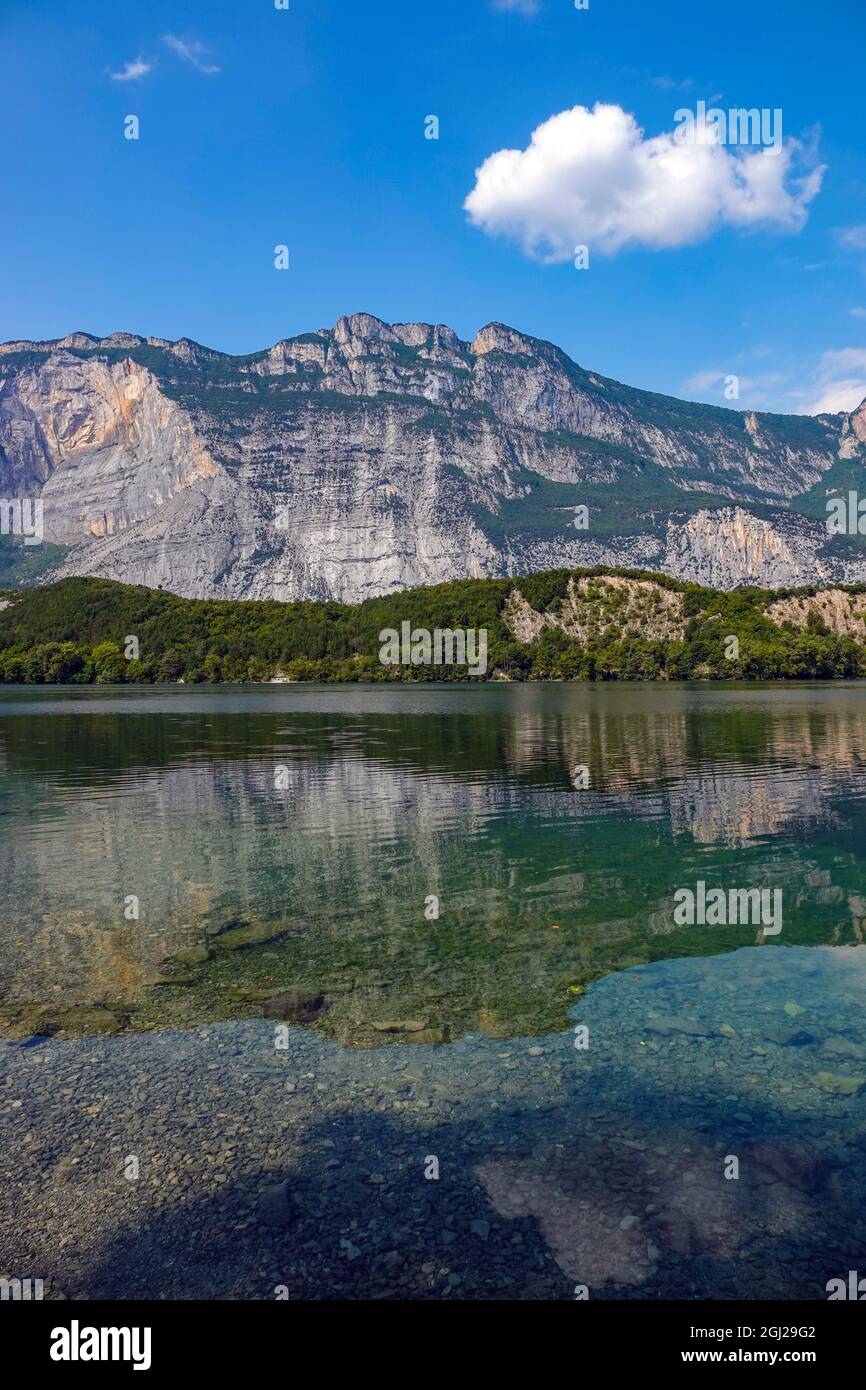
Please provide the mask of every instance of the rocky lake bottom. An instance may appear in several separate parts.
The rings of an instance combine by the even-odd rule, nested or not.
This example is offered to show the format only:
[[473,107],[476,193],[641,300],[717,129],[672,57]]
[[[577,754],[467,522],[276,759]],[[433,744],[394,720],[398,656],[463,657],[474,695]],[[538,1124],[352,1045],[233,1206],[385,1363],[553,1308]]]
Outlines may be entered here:
[[[380,720],[327,691],[222,697],[168,694],[125,704],[100,691],[72,710],[61,700],[0,708],[0,865],[10,890],[0,922],[0,1275],[44,1279],[50,1299],[827,1299],[827,1284],[866,1262],[866,980],[862,691],[662,691],[648,708],[645,691],[384,692]],[[675,927],[671,895],[695,881],[781,886],[785,926],[774,939],[748,928]],[[272,796],[273,765],[293,767],[292,806]],[[574,761],[590,765],[589,798],[568,779]],[[138,888],[142,918],[127,924],[121,904]],[[441,916],[424,918],[431,893]]]
[[[155,1298],[263,1299],[372,1298],[572,1299],[581,1285],[591,1298],[818,1299],[832,1277],[846,1277],[866,1249],[866,1048],[862,1032],[866,947],[835,951],[767,946],[719,958],[665,962],[611,975],[590,988],[573,1015],[588,1031],[589,1046],[576,1049],[574,1031],[505,1043],[470,1034],[448,1047],[424,1045],[349,1051],[305,1028],[291,1028],[276,1048],[274,1024],[250,1021],[113,1039],[6,1043],[0,1052],[1,1191],[15,1197],[3,1219],[5,1264],[52,1280],[52,1289],[73,1298]],[[139,1158],[138,1178],[127,1178],[130,1155]],[[739,1176],[725,1176],[734,1155]]]

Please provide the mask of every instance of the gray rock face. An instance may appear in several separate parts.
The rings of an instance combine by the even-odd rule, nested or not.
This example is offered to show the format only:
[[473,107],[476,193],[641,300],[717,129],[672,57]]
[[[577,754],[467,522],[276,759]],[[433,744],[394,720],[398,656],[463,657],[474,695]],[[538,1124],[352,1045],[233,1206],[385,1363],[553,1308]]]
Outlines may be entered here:
[[[54,576],[88,573],[167,589],[192,597],[356,600],[420,584],[598,563],[644,567],[726,588],[745,582],[769,586],[866,578],[866,549],[861,538],[827,536],[825,494],[853,486],[866,460],[866,402],[850,416],[791,417],[729,411],[638,391],[582,370],[555,346],[492,323],[467,344],[445,325],[386,324],[364,313],[248,356],[234,358],[194,344],[117,333],[100,340],[81,333],[53,342],[0,345],[0,497],[42,497],[45,540],[72,547]],[[575,526],[579,506],[587,507],[586,526]]]

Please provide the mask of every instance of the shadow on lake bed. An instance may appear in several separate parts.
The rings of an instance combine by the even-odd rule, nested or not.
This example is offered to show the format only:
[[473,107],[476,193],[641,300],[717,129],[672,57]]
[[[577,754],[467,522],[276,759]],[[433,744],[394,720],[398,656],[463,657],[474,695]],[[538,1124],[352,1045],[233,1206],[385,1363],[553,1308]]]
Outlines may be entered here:
[[[472,1035],[445,1047],[347,1050],[305,1028],[291,1029],[287,1050],[277,1051],[267,1023],[228,1023],[192,1031],[4,1048],[4,1201],[16,1200],[4,1216],[5,1264],[51,1275],[69,1297],[190,1298],[573,1298],[579,1284],[594,1298],[824,1298],[826,1282],[857,1268],[866,1237],[866,1048],[861,1039],[866,948],[741,950],[723,958],[665,962],[607,977],[589,989],[574,1015],[588,1030],[589,1047],[577,1050],[572,1032],[504,1043]],[[131,1154],[140,1161],[140,1178],[126,1182],[122,1166]],[[740,1176],[725,1177],[735,1156]],[[21,1182],[22,1168],[42,1176]]]

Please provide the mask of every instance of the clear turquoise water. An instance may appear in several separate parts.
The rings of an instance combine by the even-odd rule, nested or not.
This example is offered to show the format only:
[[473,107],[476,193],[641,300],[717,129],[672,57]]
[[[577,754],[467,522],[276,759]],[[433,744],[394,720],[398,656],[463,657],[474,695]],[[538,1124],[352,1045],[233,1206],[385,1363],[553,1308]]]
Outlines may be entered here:
[[[296,1296],[571,1297],[582,1282],[594,1297],[825,1297],[824,1283],[864,1263],[866,1120],[864,793],[864,687],[481,687],[4,691],[0,697],[0,868],[7,891],[0,908],[0,981],[8,1040],[0,1053],[0,1077],[22,1105],[0,1114],[14,1145],[35,1144],[45,1177],[21,1205],[47,1235],[56,1231],[41,1206],[63,1160],[83,1143],[75,1112],[56,1101],[63,1088],[97,1107],[85,1149],[101,1174],[122,1149],[161,1155],[145,1259],[141,1226],[99,1190],[105,1229],[70,1257],[69,1279],[99,1293],[122,1255],[130,1297],[165,1287],[165,1247],[186,1246],[195,1212],[206,1254],[176,1276],[209,1296],[267,1297],[279,1274]],[[767,941],[752,927],[675,927],[671,897],[700,878],[712,886],[781,888],[785,926]],[[219,1199],[244,1212],[261,1184],[287,1176],[303,1197],[291,1240],[240,1220],[231,1262],[220,1253]],[[238,921],[261,929],[261,945],[212,955],[176,987],[155,984],[178,948],[215,942]],[[289,987],[324,1001],[311,1026],[290,1028],[278,1053],[260,999]],[[120,1034],[76,1042],[64,1011],[94,1004],[114,1011]],[[230,1189],[213,1187],[211,1161],[233,1127]],[[165,1170],[196,1172],[188,1202],[173,1201]],[[31,1047],[23,1023],[35,1008],[54,1038]],[[442,1177],[423,1179],[427,1155],[439,1155]],[[589,1027],[588,1049],[574,1048],[574,1025]],[[123,902],[139,897],[139,921],[124,920]],[[439,918],[425,918],[425,900],[437,895]]]

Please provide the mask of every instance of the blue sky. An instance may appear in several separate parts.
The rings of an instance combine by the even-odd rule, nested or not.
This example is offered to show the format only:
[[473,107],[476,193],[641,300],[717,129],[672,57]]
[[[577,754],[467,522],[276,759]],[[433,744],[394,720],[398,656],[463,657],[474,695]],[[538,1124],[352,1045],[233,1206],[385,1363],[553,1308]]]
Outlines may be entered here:
[[[568,0],[293,0],[285,11],[268,0],[152,0],[147,4],[3,0],[0,9],[0,102],[4,140],[3,216],[0,222],[0,339],[56,337],[77,329],[103,334],[119,329],[172,338],[187,336],[229,352],[248,352],[362,309],[388,320],[446,321],[466,338],[493,319],[557,342],[582,365],[637,386],[723,403],[723,377],[738,377],[740,408],[793,410],[848,407],[866,393],[866,157],[861,108],[866,31],[865,0],[726,0],[698,5],[656,0],[593,0],[584,12]],[[711,171],[671,190],[649,143],[675,130],[675,112],[701,99],[718,106],[782,109],[784,170],[771,170],[778,187],[742,186],[739,160],[767,160],[762,150],[719,150]],[[484,162],[501,150],[525,151],[542,127],[542,173],[524,156],[495,167],[476,191],[474,222],[464,206]],[[577,271],[568,249],[570,240],[589,246],[590,268]],[[274,246],[289,246],[290,270],[274,270]],[[140,139],[124,140],[124,117],[139,117]],[[439,119],[439,139],[425,140],[425,116]],[[579,106],[586,114],[546,124]]]

